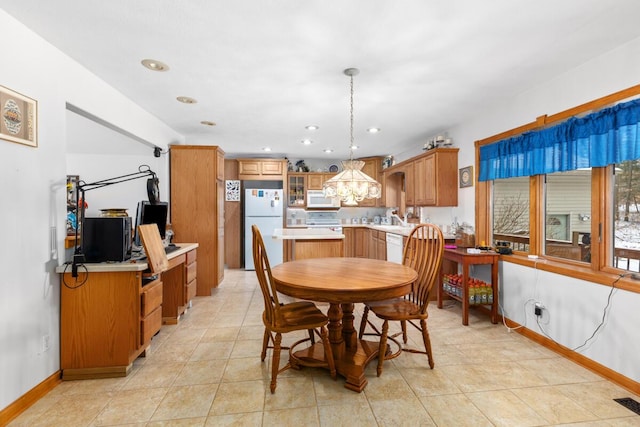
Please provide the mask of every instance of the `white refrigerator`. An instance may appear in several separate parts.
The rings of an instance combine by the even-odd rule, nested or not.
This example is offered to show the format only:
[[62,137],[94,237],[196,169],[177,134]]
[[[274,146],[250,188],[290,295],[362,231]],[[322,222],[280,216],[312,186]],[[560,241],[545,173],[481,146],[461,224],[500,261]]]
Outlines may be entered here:
[[283,214],[284,210],[283,189],[257,189],[245,189],[244,206],[244,248],[245,270],[255,270],[253,259],[252,248],[252,225],[257,225],[262,235],[270,265],[274,266],[283,262],[283,241],[279,239],[273,239],[272,236],[275,229],[283,227]]

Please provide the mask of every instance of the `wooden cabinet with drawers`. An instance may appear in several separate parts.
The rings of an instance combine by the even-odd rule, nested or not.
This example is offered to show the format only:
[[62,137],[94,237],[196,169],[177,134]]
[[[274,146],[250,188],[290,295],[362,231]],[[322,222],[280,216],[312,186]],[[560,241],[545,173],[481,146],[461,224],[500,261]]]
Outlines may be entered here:
[[132,266],[130,270],[112,268],[96,271],[91,268],[81,273],[77,279],[72,277],[71,272],[57,271],[61,273],[60,356],[60,365],[63,380],[125,376],[131,368],[133,361],[147,350],[153,337],[160,329],[162,322],[162,311],[163,289],[161,279],[143,280],[143,271]]
[[169,260],[168,269],[162,273],[162,278],[164,293],[164,301],[162,311],[162,323],[167,324],[177,324],[180,318],[185,312],[189,306],[189,302],[196,296],[196,292],[197,262],[196,264],[197,252],[195,248],[186,253],[175,257]]

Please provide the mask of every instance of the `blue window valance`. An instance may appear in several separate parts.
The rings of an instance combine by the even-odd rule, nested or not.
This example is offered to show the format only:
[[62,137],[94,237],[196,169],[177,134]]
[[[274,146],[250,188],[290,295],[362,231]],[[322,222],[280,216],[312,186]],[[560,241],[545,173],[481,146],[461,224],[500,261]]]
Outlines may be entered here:
[[480,147],[479,181],[484,181],[503,178],[527,176],[574,170],[581,168],[602,167],[607,165],[640,158],[640,100],[634,100],[601,110],[583,117],[574,117],[560,124],[542,130],[528,132],[524,134]]

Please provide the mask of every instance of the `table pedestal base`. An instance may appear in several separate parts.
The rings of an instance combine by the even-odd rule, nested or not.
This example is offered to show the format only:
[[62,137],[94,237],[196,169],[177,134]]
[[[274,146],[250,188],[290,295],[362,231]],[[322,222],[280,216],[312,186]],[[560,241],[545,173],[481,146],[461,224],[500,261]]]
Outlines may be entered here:
[[[377,360],[379,347],[379,343],[365,340],[357,340],[355,348],[349,348],[343,347],[336,350],[333,345],[335,365],[337,373],[346,378],[345,388],[355,391],[360,392],[365,388],[368,383],[364,373],[367,365],[371,360]],[[299,365],[317,366],[325,361],[323,344],[319,342],[311,346],[293,353],[294,357],[300,360]]]

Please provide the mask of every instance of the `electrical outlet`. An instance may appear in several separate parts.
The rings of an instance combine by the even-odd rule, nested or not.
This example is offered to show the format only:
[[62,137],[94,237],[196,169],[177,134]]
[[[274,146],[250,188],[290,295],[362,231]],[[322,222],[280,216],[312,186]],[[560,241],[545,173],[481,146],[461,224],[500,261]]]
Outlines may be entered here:
[[49,350],[50,346],[50,335],[48,334],[42,336],[42,351],[45,352]]
[[541,302],[535,302],[534,307],[534,313],[536,316],[540,316],[542,315],[542,311],[544,307]]

